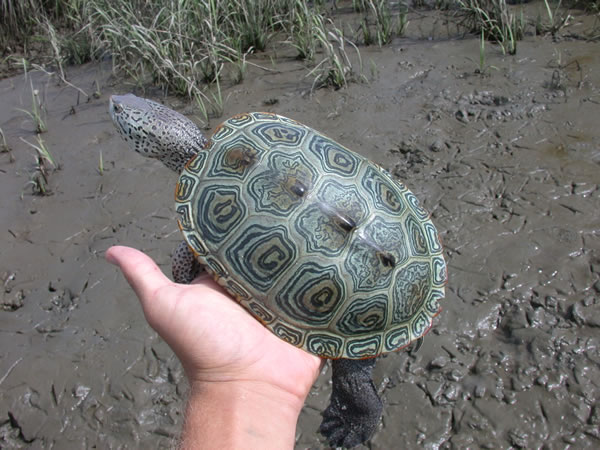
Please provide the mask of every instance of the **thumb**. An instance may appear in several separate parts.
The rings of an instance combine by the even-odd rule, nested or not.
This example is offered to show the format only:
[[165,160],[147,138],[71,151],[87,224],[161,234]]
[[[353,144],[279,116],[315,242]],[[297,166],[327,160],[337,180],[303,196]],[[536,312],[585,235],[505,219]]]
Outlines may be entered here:
[[149,303],[157,291],[162,288],[173,284],[170,279],[165,276],[153,260],[148,256],[142,252],[133,248],[121,246],[113,246],[106,251],[105,257],[107,261],[119,267],[126,279],[137,295],[145,311],[150,306]]

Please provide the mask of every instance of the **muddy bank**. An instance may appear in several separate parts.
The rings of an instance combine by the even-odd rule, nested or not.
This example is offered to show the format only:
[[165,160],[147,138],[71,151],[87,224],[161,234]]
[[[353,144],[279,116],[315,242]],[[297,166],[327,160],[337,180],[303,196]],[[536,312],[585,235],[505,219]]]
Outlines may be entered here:
[[[276,73],[252,69],[243,85],[228,88],[225,116],[249,110],[268,110],[302,121],[379,163],[403,180],[431,212],[445,245],[450,278],[442,313],[418,353],[399,353],[381,359],[375,373],[386,404],[382,425],[370,448],[494,448],[597,448],[600,444],[600,155],[600,44],[576,39],[529,37],[519,43],[517,56],[504,56],[492,45],[487,49],[485,74],[478,74],[479,43],[476,38],[446,39],[427,32],[398,40],[385,49],[360,49],[368,81],[339,91],[319,90],[309,95],[311,81],[299,61],[278,62]],[[92,93],[95,80],[101,85],[101,96],[85,103],[77,92],[40,73],[28,74],[45,99],[49,131],[42,137],[62,168],[49,176],[50,197],[33,196],[28,181],[33,170],[33,151],[20,138],[34,142],[33,124],[18,108],[30,108],[30,80],[21,76],[0,81],[0,124],[13,151],[0,154],[0,271],[4,286],[0,316],[0,446],[8,448],[172,447],[181,426],[186,387],[183,372],[170,350],[145,323],[140,307],[120,274],[102,258],[110,244],[132,245],[151,254],[168,274],[170,254],[181,238],[173,217],[173,173],[130,152],[113,130],[107,112],[108,95],[133,89],[110,78],[110,62],[70,70],[72,83]],[[330,391],[327,369],[315,386],[299,419],[297,448],[324,448],[316,431]],[[585,18],[576,18],[569,33],[590,25]],[[170,104],[188,113],[192,109],[172,100]]]

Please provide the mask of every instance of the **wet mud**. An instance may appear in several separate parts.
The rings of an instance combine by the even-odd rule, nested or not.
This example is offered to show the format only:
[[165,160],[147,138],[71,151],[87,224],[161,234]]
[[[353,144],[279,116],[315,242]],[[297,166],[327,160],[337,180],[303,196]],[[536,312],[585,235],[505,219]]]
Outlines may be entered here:
[[[520,42],[516,56],[503,56],[495,46],[487,46],[485,72],[479,73],[479,40],[435,35],[432,22],[416,20],[407,28],[415,33],[384,48],[360,48],[367,83],[352,83],[347,89],[311,91],[311,81],[300,61],[278,62],[274,72],[252,68],[243,84],[227,88],[224,118],[248,110],[269,110],[308,124],[385,167],[406,183],[430,211],[445,246],[450,276],[442,311],[418,352],[403,351],[380,359],[374,373],[385,403],[383,422],[369,446],[375,449],[404,448],[599,448],[600,436],[600,43],[577,39],[577,33],[590,25],[589,18],[576,15],[566,38],[529,36]],[[117,269],[103,261],[104,250],[115,244],[134,246],[151,254],[168,274],[171,253],[181,239],[173,213],[174,173],[131,152],[113,130],[107,111],[108,95],[134,90],[110,76],[110,61],[70,69],[70,82],[91,92],[97,80],[102,94],[86,102],[78,92],[39,72],[0,80],[0,125],[12,150],[0,154],[0,273],[2,280],[0,319],[0,448],[171,448],[178,439],[187,388],[183,371],[170,350],[147,325],[136,299]],[[34,151],[19,138],[34,142],[34,124],[19,108],[31,108],[30,80],[44,98],[49,131],[42,136],[61,168],[49,175],[50,196],[31,195]],[[326,447],[316,432],[330,393],[330,368],[326,368],[311,392],[297,427],[297,449]],[[169,98],[166,103],[187,114],[192,108]]]

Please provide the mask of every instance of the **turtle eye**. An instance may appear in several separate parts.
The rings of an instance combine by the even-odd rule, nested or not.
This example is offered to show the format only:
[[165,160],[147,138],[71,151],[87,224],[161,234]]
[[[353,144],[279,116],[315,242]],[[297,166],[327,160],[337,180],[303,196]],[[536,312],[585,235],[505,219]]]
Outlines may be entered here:
[[116,113],[121,113],[123,110],[123,108],[121,104],[117,103],[113,103],[113,108]]

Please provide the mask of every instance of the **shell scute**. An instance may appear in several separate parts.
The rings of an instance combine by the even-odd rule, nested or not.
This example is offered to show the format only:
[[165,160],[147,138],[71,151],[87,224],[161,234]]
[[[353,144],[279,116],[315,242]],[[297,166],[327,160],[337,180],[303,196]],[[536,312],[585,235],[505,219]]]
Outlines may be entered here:
[[196,215],[194,223],[197,228],[198,233],[212,248],[217,249],[220,245],[245,218],[247,214],[245,203],[242,197],[240,186],[214,185],[205,183],[198,187],[198,191],[195,198],[195,204],[192,204]]
[[290,238],[288,229],[281,225],[272,227],[254,223],[246,228],[234,241],[227,245],[225,253],[225,259],[237,275],[258,291],[268,291],[275,283],[296,261],[298,252],[297,246]]
[[364,188],[370,195],[371,200],[376,207],[384,210],[393,215],[402,215],[407,206],[402,196],[403,190],[399,187],[395,186],[391,181],[385,179],[379,170],[374,167],[368,167],[361,179],[361,183]]
[[360,165],[360,159],[353,153],[330,139],[315,133],[308,143],[308,150],[314,154],[320,162],[322,168],[325,173],[333,173],[345,177],[354,177],[358,172]]
[[382,340],[381,335],[374,335],[361,338],[362,339],[353,339],[349,340],[346,346],[347,348],[347,353],[350,358],[359,359],[374,357],[381,353],[380,349]]
[[299,146],[306,134],[306,130],[302,127],[281,123],[280,121],[268,120],[251,128],[250,132],[267,146],[271,146],[275,145],[295,148]]
[[272,329],[275,335],[279,337],[289,343],[296,346],[300,346],[302,343],[304,338],[304,334],[303,330],[293,327],[288,324],[284,324],[278,321],[277,323],[273,324]]
[[293,275],[275,296],[276,305],[285,315],[292,324],[300,325],[311,323],[315,328],[328,326],[336,312],[344,301],[346,296],[345,284],[341,278],[336,266],[325,267],[313,262],[307,262],[296,269]]
[[245,180],[250,172],[252,167],[259,161],[266,149],[258,146],[248,138],[243,135],[239,135],[228,140],[220,146],[213,156],[213,162],[209,168],[207,176],[212,178],[225,177],[236,178],[240,180]]
[[291,153],[287,151],[272,150],[269,154],[265,169],[254,175],[248,186],[248,194],[255,202],[257,212],[266,212],[283,217],[287,217],[291,211],[301,204],[306,193],[314,185],[317,175],[311,165],[300,152]]

